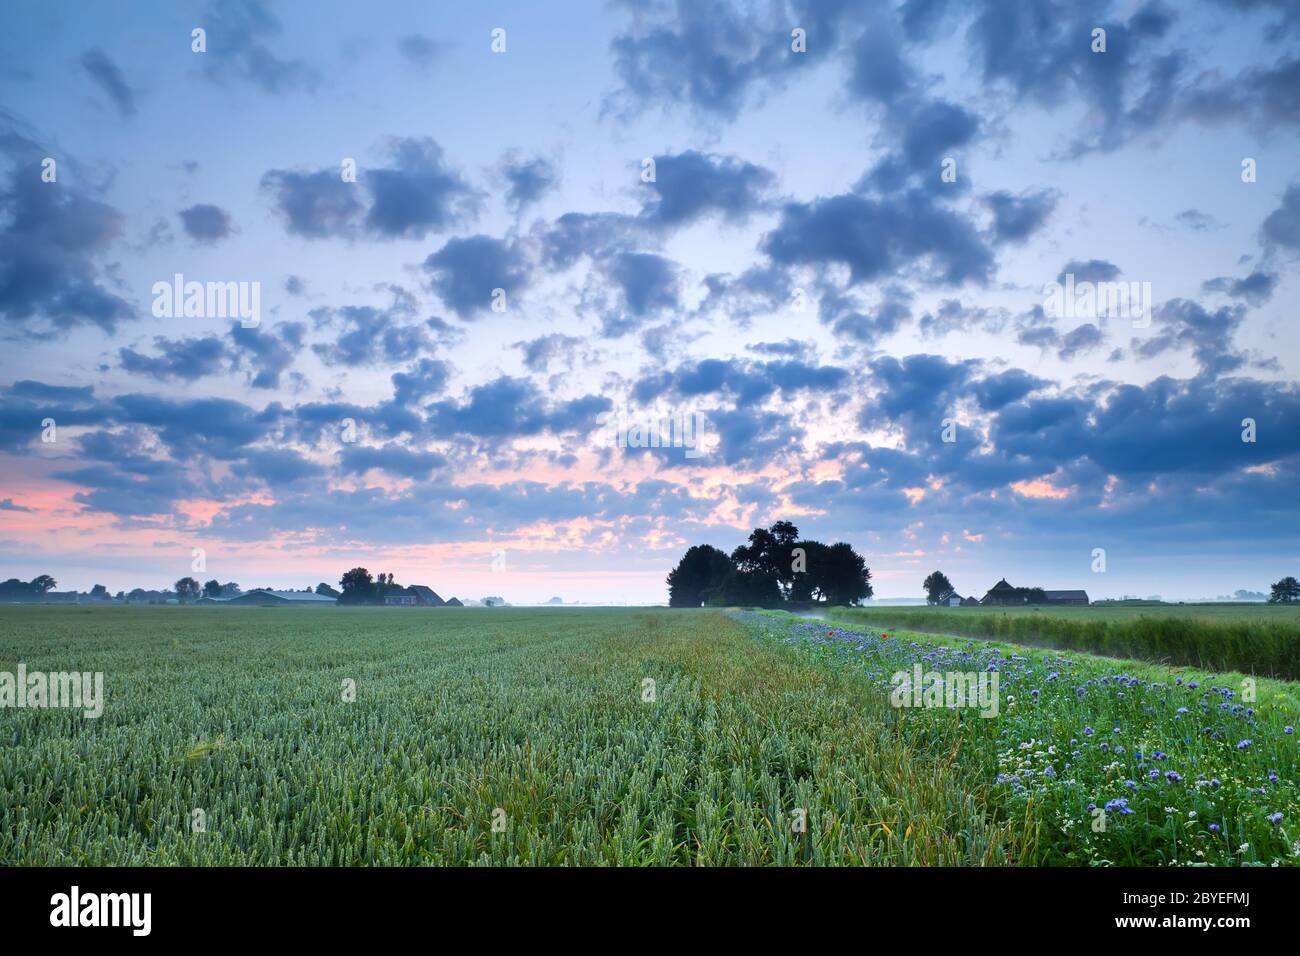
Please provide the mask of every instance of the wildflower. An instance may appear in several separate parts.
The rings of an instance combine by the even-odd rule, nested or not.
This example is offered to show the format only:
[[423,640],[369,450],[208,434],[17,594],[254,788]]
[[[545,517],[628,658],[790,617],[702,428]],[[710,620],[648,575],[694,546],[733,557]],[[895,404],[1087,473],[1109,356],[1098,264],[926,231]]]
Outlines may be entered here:
[[1125,787],[1131,790],[1138,790],[1138,785],[1136,781],[1130,779],[1125,781],[1124,784]]
[[1249,739],[1244,739],[1236,745],[1236,749],[1241,750],[1249,749],[1252,745],[1252,741]]
[[1217,833],[1221,830],[1219,824],[1215,823],[1211,823],[1208,827],[1209,831],[1213,833]]
[[1285,726],[1283,729],[1284,734],[1288,735],[1292,735],[1294,732],[1294,727],[1290,726]]
[[1274,825],[1280,825],[1283,818],[1283,813],[1277,812],[1268,816],[1268,821]]
[[1094,734],[1094,730],[1090,726],[1086,726],[1083,730],[1083,734],[1090,737]]
[[1178,772],[1174,771],[1169,771],[1164,774],[1167,781],[1172,783],[1181,782],[1182,778]]
[[1127,798],[1114,798],[1107,802],[1104,807],[1105,812],[1109,813],[1130,814],[1134,812],[1129,806]]

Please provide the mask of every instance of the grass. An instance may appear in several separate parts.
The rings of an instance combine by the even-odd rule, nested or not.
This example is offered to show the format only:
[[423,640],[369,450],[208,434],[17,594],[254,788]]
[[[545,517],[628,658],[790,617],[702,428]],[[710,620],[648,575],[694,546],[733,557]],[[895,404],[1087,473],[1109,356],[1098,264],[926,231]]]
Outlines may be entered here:
[[[1296,753],[1297,684],[1259,679],[1256,701],[1243,702],[1244,678],[1015,647],[802,621],[788,615],[656,610],[453,610],[13,607],[0,609],[0,669],[104,671],[106,708],[98,720],[67,710],[0,710],[0,865],[456,865],[501,864],[739,865],[1270,864],[1300,860]],[[999,670],[1003,702],[998,718],[984,720],[971,711],[890,707],[889,676],[918,660],[937,669]],[[1092,806],[1112,806],[1100,833]]]
[[881,694],[890,692],[893,675],[920,662],[926,671],[998,671],[1002,706],[996,719],[941,707],[906,710],[914,732],[933,724],[958,728],[959,766],[995,786],[990,813],[1024,821],[1035,833],[1027,862],[1051,865],[1290,865],[1300,861],[1300,764],[1297,760],[1295,727],[1300,721],[1300,685],[1234,673],[1211,673],[1193,668],[1175,668],[950,637],[938,639],[912,632],[799,621],[779,613],[750,616],[769,639],[788,643],[830,667],[868,674]]
[[[875,692],[864,675],[825,667],[778,642],[755,640],[744,625],[717,613],[619,610],[442,610],[20,607],[0,609],[0,670],[103,670],[107,700],[102,718],[88,721],[70,711],[0,710],[0,864],[182,865],[241,864],[994,864],[1024,857],[1023,824],[988,813],[983,798],[994,789],[952,765],[952,737],[946,728],[911,729]],[[343,701],[343,680],[356,681],[355,703]],[[204,832],[193,832],[193,810],[203,810]],[[643,700],[645,678],[654,680],[654,703]],[[802,833],[791,825],[801,809],[808,824]]]
[[885,607],[834,609],[829,614],[833,620],[940,634],[954,634],[1126,658],[1222,670],[1235,670],[1292,680],[1300,679],[1300,608],[1264,605],[1189,605],[1177,607],[952,608],[946,607]]

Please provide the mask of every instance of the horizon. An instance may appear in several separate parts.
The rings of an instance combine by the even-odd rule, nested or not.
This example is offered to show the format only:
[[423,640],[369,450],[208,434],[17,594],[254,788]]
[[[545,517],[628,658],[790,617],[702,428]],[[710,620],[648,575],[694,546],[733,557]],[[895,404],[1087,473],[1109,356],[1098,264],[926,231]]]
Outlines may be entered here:
[[922,595],[925,575],[941,569],[961,594],[982,595],[997,579],[1109,599],[1213,600],[1300,573],[1300,331],[1292,316],[1300,257],[1300,13],[1293,5],[1226,1],[1011,5],[975,0],[752,4],[582,3],[551,11],[495,2],[464,9],[232,1],[48,6],[26,0],[0,6],[0,542],[0,579],[51,574],[63,590],[167,590],[179,578],[315,587],[358,565],[465,600],[500,594],[510,603],[664,604],[668,570],[695,543],[733,551],[754,528],[789,519],[810,539],[848,542],[866,558],[876,595]]

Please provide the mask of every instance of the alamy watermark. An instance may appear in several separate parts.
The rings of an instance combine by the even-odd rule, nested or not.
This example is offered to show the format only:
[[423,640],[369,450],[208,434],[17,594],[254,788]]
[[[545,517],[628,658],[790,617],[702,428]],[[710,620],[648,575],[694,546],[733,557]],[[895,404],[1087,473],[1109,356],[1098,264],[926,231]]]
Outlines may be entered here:
[[1131,319],[1134,329],[1149,328],[1152,308],[1151,282],[1087,281],[1076,282],[1073,272],[1063,276],[1065,282],[1051,281],[1043,287],[1044,310],[1049,317],[1090,319],[1105,318]]
[[682,411],[663,417],[648,415],[642,418],[625,417],[622,413],[604,413],[598,419],[598,426],[607,431],[615,447],[626,448],[682,448],[684,457],[693,460],[703,455],[702,440],[708,432],[709,420],[701,413],[694,411]]
[[895,707],[923,707],[974,708],[979,710],[981,718],[993,718],[998,716],[1000,703],[999,692],[999,673],[995,671],[965,672],[924,672],[921,663],[916,663],[911,674],[905,671],[895,672],[890,680],[894,688],[890,703]]
[[158,318],[238,318],[243,328],[254,328],[260,326],[261,281],[246,281],[208,282],[186,281],[183,274],[177,272],[171,282],[161,281],[154,283],[151,289],[153,295],[152,314]]
[[58,708],[82,709],[85,718],[93,719],[102,716],[104,703],[103,672],[28,672],[25,664],[19,662],[16,673],[0,672],[0,708],[35,709]]

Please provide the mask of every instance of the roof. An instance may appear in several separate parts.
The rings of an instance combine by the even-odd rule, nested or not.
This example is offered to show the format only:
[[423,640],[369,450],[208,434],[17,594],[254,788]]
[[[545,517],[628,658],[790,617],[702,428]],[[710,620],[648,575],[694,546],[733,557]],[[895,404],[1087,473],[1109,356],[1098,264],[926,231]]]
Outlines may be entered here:
[[989,591],[992,592],[1007,590],[1015,590],[1004,578],[998,581]]
[[1047,600],[1088,600],[1087,592],[1084,590],[1044,590]]
[[442,598],[429,587],[421,585],[411,585],[407,590],[419,597],[423,601],[436,605],[440,605],[444,603]]
[[231,597],[205,598],[204,602],[219,603],[237,603],[244,604],[265,601],[276,603],[315,604],[320,605],[337,603],[335,598],[310,592],[288,591],[261,589],[254,589]]

